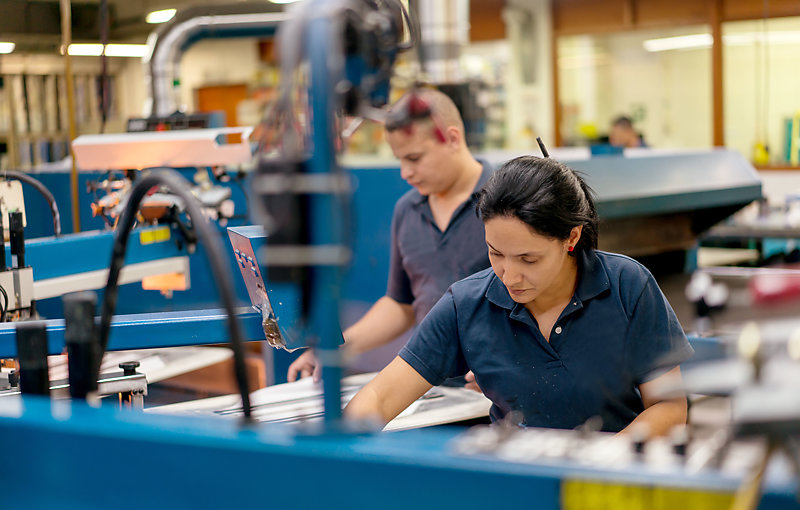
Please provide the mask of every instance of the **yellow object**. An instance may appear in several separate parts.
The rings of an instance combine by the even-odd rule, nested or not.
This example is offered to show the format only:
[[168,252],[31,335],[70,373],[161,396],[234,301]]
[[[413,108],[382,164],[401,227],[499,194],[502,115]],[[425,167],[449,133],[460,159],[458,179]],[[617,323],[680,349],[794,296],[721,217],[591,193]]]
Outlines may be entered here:
[[734,493],[661,487],[616,484],[585,480],[565,480],[561,487],[561,510],[729,510],[734,500]]
[[596,123],[586,122],[578,124],[577,129],[578,133],[584,138],[592,140],[597,138],[598,134],[598,129]]
[[770,157],[769,152],[765,144],[759,141],[754,144],[752,157],[754,165],[768,165]]
[[140,237],[140,244],[145,245],[161,242],[165,242],[170,240],[170,228],[167,226],[150,229],[142,230],[139,235]]

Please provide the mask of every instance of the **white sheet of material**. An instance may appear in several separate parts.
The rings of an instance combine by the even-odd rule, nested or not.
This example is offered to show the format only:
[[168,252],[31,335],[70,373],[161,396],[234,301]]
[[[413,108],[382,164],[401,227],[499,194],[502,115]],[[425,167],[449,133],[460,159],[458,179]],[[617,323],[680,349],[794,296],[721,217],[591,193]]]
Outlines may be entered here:
[[[484,395],[464,388],[450,387],[434,387],[383,428],[388,431],[403,430],[438,425],[479,418],[488,416],[491,403]],[[322,419],[323,411],[322,388],[308,377],[296,382],[276,385],[258,390],[251,394],[251,405],[254,419],[259,422],[277,423],[306,422]],[[212,416],[224,418],[237,418],[242,416],[241,401],[238,395],[222,396],[145,409],[146,412],[165,414],[182,414]],[[342,378],[342,400],[344,405],[377,374],[368,373]]]

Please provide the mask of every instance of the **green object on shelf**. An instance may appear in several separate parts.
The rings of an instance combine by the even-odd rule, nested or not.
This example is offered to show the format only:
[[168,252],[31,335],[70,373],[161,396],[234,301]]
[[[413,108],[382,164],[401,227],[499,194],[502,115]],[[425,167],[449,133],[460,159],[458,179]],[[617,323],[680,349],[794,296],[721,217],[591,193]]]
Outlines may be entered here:
[[785,119],[785,137],[784,154],[785,160],[795,166],[800,162],[800,111],[796,115]]

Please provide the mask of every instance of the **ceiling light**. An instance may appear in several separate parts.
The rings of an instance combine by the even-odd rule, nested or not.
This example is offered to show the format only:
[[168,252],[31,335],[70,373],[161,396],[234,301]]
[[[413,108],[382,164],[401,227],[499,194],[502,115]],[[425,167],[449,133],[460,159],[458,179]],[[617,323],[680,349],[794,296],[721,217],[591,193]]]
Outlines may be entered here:
[[102,55],[103,51],[103,45],[98,43],[94,43],[90,44],[70,44],[68,48],[68,54],[72,56],[98,56]]
[[269,0],[271,3],[276,4],[289,4],[297,1],[299,0]]
[[647,52],[655,52],[680,49],[689,49],[709,47],[713,44],[713,37],[709,34],[695,34],[646,40],[642,43]]
[[11,42],[0,42],[0,54],[8,54],[13,52],[15,48],[15,43]]
[[148,44],[107,44],[105,50],[105,55],[111,57],[138,57],[140,58],[145,56],[149,50]]
[[152,24],[156,24],[168,22],[175,16],[176,12],[175,8],[153,11],[147,14],[145,19],[146,23]]

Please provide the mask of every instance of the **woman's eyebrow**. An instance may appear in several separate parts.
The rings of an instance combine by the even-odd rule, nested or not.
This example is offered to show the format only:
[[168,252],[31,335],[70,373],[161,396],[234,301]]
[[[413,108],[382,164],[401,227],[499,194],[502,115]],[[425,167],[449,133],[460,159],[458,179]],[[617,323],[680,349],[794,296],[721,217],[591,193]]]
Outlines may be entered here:
[[[541,252],[527,252],[521,254],[511,255],[509,256],[516,257],[534,257],[541,256]],[[489,248],[498,253],[502,253],[502,252],[494,247],[487,241],[486,243]]]

